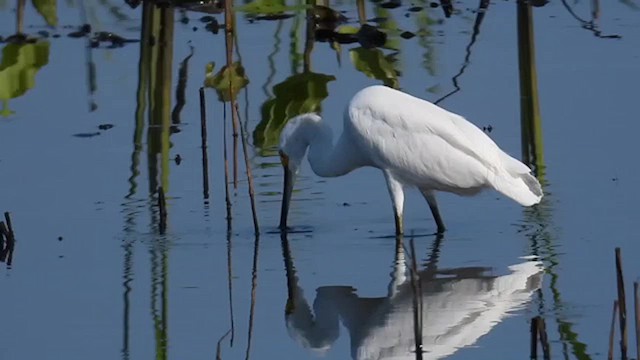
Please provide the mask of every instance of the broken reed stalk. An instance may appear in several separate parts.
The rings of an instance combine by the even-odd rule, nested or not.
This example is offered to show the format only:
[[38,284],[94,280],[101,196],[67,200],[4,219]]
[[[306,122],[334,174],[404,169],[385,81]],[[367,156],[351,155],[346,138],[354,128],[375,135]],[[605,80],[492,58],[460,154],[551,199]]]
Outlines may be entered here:
[[[255,234],[258,235],[259,233],[259,226],[255,201],[255,195],[253,183],[253,179],[247,146],[246,142],[247,143],[243,127],[240,127],[241,137],[242,143],[243,153],[245,164],[245,168],[248,181],[248,188],[251,206]],[[233,106],[233,111],[236,115],[236,119],[239,117],[237,104],[234,99],[232,100]]]
[[423,360],[422,328],[422,304],[420,280],[418,274],[414,242],[413,237],[410,242],[411,258],[411,262],[410,281],[413,292],[414,338],[415,344],[416,360]]
[[225,197],[226,205],[227,219],[227,225],[230,231],[231,224],[232,218],[230,195],[229,190],[229,172],[228,167],[227,144],[226,135],[227,131],[226,108],[227,107],[223,106],[223,149],[224,171]]
[[614,299],[613,305],[612,316],[610,328],[609,339],[609,347],[607,359],[609,360],[613,360],[614,343],[615,333],[615,319],[617,314],[618,306],[618,301]]
[[233,152],[234,162],[233,177],[234,189],[237,189],[238,183],[238,135],[239,121],[237,115],[233,110],[234,102],[233,77],[233,73],[231,70],[232,63],[233,41],[234,24],[233,23],[232,9],[233,1],[231,0],[225,2],[225,36],[226,62],[227,70],[229,73],[229,94],[231,99],[233,134]]
[[161,234],[164,234],[166,230],[167,212],[166,207],[166,203],[165,194],[163,188],[164,187],[159,187],[157,191],[158,193],[158,197],[159,217],[160,215],[159,224],[159,229]]
[[221,344],[225,337],[227,337],[231,332],[231,330],[229,330],[217,341],[216,352],[216,360],[222,360],[221,351]]
[[622,360],[627,360],[627,324],[626,320],[627,318],[624,282],[622,267],[621,251],[619,247],[615,247],[615,252],[616,270],[617,278],[618,301],[619,311],[619,317],[620,333],[621,337],[620,341],[621,357]]
[[209,183],[208,162],[207,139],[206,109],[206,101],[205,96],[204,87],[200,87],[199,91],[200,101],[201,128],[201,137],[202,159],[203,183],[203,195],[204,199],[209,199]]
[[640,284],[636,281],[634,284],[634,296],[635,318],[636,344],[636,360],[640,360],[640,288]]

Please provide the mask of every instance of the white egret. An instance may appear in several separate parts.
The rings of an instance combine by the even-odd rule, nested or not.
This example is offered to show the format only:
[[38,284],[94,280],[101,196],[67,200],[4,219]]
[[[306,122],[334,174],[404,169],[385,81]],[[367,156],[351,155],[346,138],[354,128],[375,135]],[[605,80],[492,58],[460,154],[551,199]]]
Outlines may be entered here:
[[384,174],[393,206],[397,234],[403,234],[403,219],[404,187],[417,187],[427,201],[437,226],[438,234],[446,230],[439,212],[434,191],[444,191],[466,196],[474,195],[486,188],[492,188],[524,206],[530,206],[538,203],[543,195],[540,184],[526,165],[502,151],[484,132],[461,116],[448,111],[426,101],[384,86],[370,86],[360,91],[354,96],[345,110],[343,132],[334,146],[330,127],[316,114],[303,114],[291,119],[281,133],[279,153],[285,172],[280,228],[286,230],[289,205],[296,174],[309,147],[308,159],[313,171],[320,177],[335,177],[344,175],[357,168],[368,166],[380,169]]

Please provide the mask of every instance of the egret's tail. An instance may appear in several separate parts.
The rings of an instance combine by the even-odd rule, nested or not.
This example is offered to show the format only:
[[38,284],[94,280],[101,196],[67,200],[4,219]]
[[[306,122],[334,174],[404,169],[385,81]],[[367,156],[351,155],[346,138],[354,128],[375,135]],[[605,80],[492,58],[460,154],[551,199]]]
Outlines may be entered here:
[[540,202],[543,196],[542,188],[538,180],[530,173],[530,169],[524,164],[503,152],[503,160],[504,170],[501,174],[497,174],[491,183],[494,189],[514,200],[524,206],[531,206]]

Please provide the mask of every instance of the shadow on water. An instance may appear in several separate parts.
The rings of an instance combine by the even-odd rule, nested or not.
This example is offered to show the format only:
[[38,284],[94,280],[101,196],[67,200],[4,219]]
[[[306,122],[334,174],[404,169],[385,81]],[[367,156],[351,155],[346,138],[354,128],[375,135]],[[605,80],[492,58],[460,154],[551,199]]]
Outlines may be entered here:
[[490,267],[476,267],[444,268],[438,262],[441,238],[436,237],[431,251],[421,269],[415,274],[419,286],[412,286],[402,238],[397,238],[391,276],[386,296],[372,298],[359,296],[355,287],[347,285],[330,285],[318,287],[312,309],[304,293],[299,276],[295,271],[294,259],[287,235],[282,233],[281,241],[288,293],[285,309],[285,323],[290,337],[301,346],[317,353],[326,353],[338,339],[340,322],[347,329],[350,337],[351,358],[355,359],[384,358],[414,358],[415,342],[414,289],[420,288],[422,328],[422,345],[426,356],[433,359],[446,357],[465,347],[470,346],[513,312],[524,307],[541,284],[543,272],[542,262],[537,261],[525,261],[509,267],[510,273],[500,276],[489,274]]
[[[524,209],[524,217],[521,230],[530,240],[532,254],[539,257],[545,264],[545,270],[549,277],[549,289],[552,295],[552,305],[558,332],[562,346],[563,357],[568,360],[570,351],[577,359],[584,360],[591,358],[587,351],[587,345],[579,340],[579,334],[573,330],[573,324],[566,320],[559,282],[559,276],[556,269],[560,262],[560,256],[557,251],[559,244],[557,244],[556,227],[553,223],[553,196],[549,189],[549,183],[546,178],[546,168],[544,158],[542,119],[540,112],[535,54],[533,8],[531,4],[520,0],[517,4],[518,52],[520,88],[521,127],[521,145],[523,162],[529,165],[542,185],[545,195],[540,203],[532,207]],[[540,289],[537,293],[540,306],[539,311],[542,316],[546,315],[544,292]]]

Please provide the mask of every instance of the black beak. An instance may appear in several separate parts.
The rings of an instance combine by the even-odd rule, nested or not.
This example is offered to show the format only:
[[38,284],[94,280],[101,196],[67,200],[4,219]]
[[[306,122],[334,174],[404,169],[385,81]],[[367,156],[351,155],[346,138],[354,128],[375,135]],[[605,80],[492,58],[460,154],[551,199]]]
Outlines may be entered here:
[[279,227],[281,231],[285,231],[287,228],[287,220],[290,203],[293,188],[294,180],[294,176],[295,176],[288,166],[283,166],[284,172],[284,185],[282,203],[280,223]]

